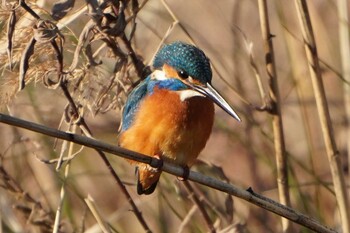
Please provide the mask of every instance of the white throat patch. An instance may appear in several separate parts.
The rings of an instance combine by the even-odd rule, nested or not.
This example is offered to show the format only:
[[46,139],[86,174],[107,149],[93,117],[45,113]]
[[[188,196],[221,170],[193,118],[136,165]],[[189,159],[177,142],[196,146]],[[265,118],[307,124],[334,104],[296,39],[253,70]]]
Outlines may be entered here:
[[179,94],[181,102],[182,101],[184,101],[188,99],[196,96],[205,97],[204,95],[194,90],[180,90],[182,91],[177,91],[178,95]]
[[167,79],[166,76],[165,72],[160,70],[155,70],[151,75],[151,79],[160,80],[165,80]]

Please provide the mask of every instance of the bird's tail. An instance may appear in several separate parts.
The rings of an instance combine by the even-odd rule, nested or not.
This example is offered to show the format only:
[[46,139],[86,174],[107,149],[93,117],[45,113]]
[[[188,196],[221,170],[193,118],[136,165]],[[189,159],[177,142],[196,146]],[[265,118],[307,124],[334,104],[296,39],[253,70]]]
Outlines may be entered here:
[[137,192],[139,195],[144,194],[148,195],[154,192],[155,189],[159,180],[161,173],[162,172],[158,170],[153,168],[148,165],[141,165],[137,167],[136,168],[136,173],[138,178],[137,183]]

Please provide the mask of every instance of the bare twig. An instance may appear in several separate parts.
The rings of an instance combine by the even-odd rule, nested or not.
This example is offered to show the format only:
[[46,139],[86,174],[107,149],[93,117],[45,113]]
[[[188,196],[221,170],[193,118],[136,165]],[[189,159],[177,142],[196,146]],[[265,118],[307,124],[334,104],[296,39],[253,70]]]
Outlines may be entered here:
[[88,195],[88,197],[84,199],[91,212],[93,213],[93,215],[97,221],[103,233],[109,233],[111,232],[109,227],[105,221],[103,219],[97,208],[97,207],[94,201],[90,195]]
[[145,79],[150,73],[150,70],[148,66],[145,66],[145,65],[137,56],[135,52],[125,34],[124,32],[122,36],[121,34],[121,38],[128,50],[128,54],[130,57],[136,70],[137,74],[141,79]]
[[[27,216],[28,221],[30,224],[38,226],[42,232],[47,232],[52,230],[53,220],[54,217],[51,212],[45,210],[41,202],[35,199],[30,193],[23,189],[19,183],[15,180],[1,164],[0,167],[1,187],[2,188],[15,195],[18,201],[21,201],[21,204],[14,205],[14,208],[20,211]],[[35,217],[36,213],[43,212],[43,214],[40,218]]]
[[321,126],[331,171],[335,191],[342,224],[343,233],[350,233],[350,217],[348,197],[346,190],[345,181],[339,152],[337,148],[333,131],[328,105],[324,88],[319,62],[317,49],[315,41],[310,17],[306,0],[295,0],[295,4],[296,6],[304,40],[305,49],[308,61],[309,68],[316,101],[319,116],[321,122]]
[[[266,0],[258,0],[259,6],[260,19],[262,34],[265,50],[265,56],[266,68],[269,80],[269,99],[270,103],[266,105],[271,106],[271,111],[267,111],[272,114],[273,120],[273,131],[274,137],[275,155],[277,167],[277,181],[279,193],[280,202],[285,205],[290,206],[290,202],[288,182],[288,172],[287,161],[284,138],[283,126],[281,110],[281,105],[280,96],[278,88],[278,82],[275,64],[274,54],[274,50],[272,40],[273,36],[271,35],[270,30],[267,5]],[[283,218],[282,223],[283,232],[289,232],[291,227],[290,222]]]
[[35,17],[34,18],[39,20],[40,18],[40,16],[35,12],[26,4],[25,0],[19,0],[20,6],[24,9],[30,14],[33,16],[31,17]]
[[19,86],[18,90],[20,91],[21,90],[25,87],[25,76],[27,71],[29,67],[29,65],[28,65],[30,57],[33,55],[34,51],[34,46],[36,43],[36,41],[34,37],[32,37],[25,49],[21,58],[19,76]]
[[[90,138],[79,135],[68,133],[31,122],[12,117],[0,113],[0,122],[10,125],[26,129],[53,137],[72,142],[102,151],[111,153],[126,159],[148,164],[153,167],[160,168],[163,162],[162,170],[176,176],[181,176],[185,173],[182,167],[166,162],[167,161],[162,162],[155,158],[112,145]],[[250,188],[246,190],[240,189],[228,183],[209,177],[197,172],[191,171],[190,170],[188,178],[190,180],[212,188],[235,196],[283,217],[317,232],[332,233],[337,232],[321,224],[314,219],[295,210],[256,193]]]
[[208,214],[205,208],[204,209],[204,204],[197,195],[189,182],[190,181],[185,180],[183,183],[187,190],[190,198],[193,202],[198,208],[202,215],[208,228],[209,228],[210,232],[215,233],[216,231],[214,227],[213,223]]
[[177,233],[181,233],[183,232],[185,227],[190,221],[198,208],[197,209],[197,205],[193,205],[191,209],[190,209],[185,217],[181,223],[181,224],[178,229]]
[[73,72],[77,66],[79,61],[79,57],[84,45],[84,42],[85,44],[87,40],[90,32],[93,28],[95,25],[93,20],[89,20],[91,21],[88,21],[80,34],[79,38],[78,43],[75,50],[72,63],[71,64],[69,70],[71,72]]
[[142,226],[144,228],[145,232],[150,233],[152,232],[148,226],[148,225],[143,217],[141,212],[136,205],[131,196],[127,190],[124,184],[114,170],[112,166],[109,162],[105,154],[100,150],[95,148],[95,149],[98,153],[108,168],[113,177],[116,181],[123,194],[124,195],[131,206],[133,211],[136,216],[138,220]]
[[12,70],[12,63],[13,45],[13,37],[17,20],[15,8],[15,6],[14,5],[11,11],[10,17],[8,21],[7,30],[7,45],[8,43],[7,49],[9,64],[9,69]]
[[[67,181],[70,169],[70,160],[69,159],[65,167],[64,176],[61,188],[60,194],[60,198],[58,206],[56,212],[55,220],[53,230],[52,232],[55,233],[59,232],[59,227],[61,216],[63,204],[66,194],[66,181]],[[68,156],[72,156],[74,143],[71,142],[69,146],[68,155]],[[63,146],[65,147],[62,147],[62,158],[65,151],[65,149],[63,149],[67,146]],[[74,133],[76,129],[76,125],[72,125],[73,129],[73,131]],[[56,170],[60,165],[59,161],[57,164]],[[64,141],[64,144],[67,144],[67,141]]]

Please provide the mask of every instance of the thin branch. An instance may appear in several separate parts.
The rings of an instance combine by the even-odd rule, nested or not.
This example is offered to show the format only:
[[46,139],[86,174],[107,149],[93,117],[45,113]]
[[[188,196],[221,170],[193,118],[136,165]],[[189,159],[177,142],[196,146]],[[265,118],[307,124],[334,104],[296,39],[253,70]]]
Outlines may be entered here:
[[13,5],[11,12],[10,17],[8,21],[7,28],[7,50],[8,56],[9,68],[11,71],[13,67],[12,66],[13,60],[12,62],[13,48],[13,42],[14,38],[13,37],[17,20],[15,8]]
[[89,194],[88,197],[84,199],[87,205],[98,223],[103,233],[111,233],[110,229],[107,223],[103,219],[96,205],[94,200],[93,199]]
[[197,206],[205,221],[211,233],[215,233],[216,231],[214,227],[213,223],[208,214],[205,208],[204,209],[204,204],[197,195],[191,185],[186,179],[183,183],[187,190],[189,194],[189,196],[193,203]]
[[339,152],[337,148],[327,101],[320,68],[317,49],[310,17],[306,0],[295,0],[295,3],[302,32],[304,40],[304,45],[307,57],[310,74],[315,96],[318,113],[320,118],[322,131],[331,172],[341,220],[343,233],[350,233],[350,214],[348,197],[345,184],[345,178],[344,176]]
[[32,17],[33,17],[38,20],[40,19],[40,16],[35,12],[26,4],[25,0],[19,0],[20,6],[25,9],[28,13],[32,15]]
[[[64,176],[60,192],[60,198],[58,206],[56,212],[55,220],[53,230],[52,232],[54,233],[58,233],[59,231],[61,217],[62,209],[66,194],[66,184],[70,170],[70,161],[72,160],[69,160],[66,165],[65,167]],[[66,147],[68,143],[67,141],[64,141],[63,144],[61,151],[62,151],[61,154],[60,158],[63,158],[64,155],[66,150]],[[68,154],[68,156],[72,156],[73,152],[74,143],[71,142],[69,145]],[[77,131],[76,130],[77,125],[74,124],[69,126],[73,127],[73,132]],[[56,170],[58,170],[61,163],[58,162],[57,165]]]
[[[148,164],[153,167],[157,168],[161,167],[162,171],[178,176],[182,176],[184,173],[184,169],[180,166],[164,161],[162,162],[155,158],[151,157],[110,144],[105,143],[94,139],[83,136],[65,132],[38,124],[13,117],[0,113],[0,122],[10,125],[26,129],[60,139],[69,141],[92,148],[113,154],[126,159]],[[187,179],[195,182],[229,194],[235,196],[283,217],[317,232],[328,233],[335,233],[336,231],[321,224],[316,220],[297,211],[287,206],[281,204],[273,200],[256,193],[250,188],[244,190],[220,180],[215,179],[194,171],[190,171]]]
[[[266,105],[271,106],[271,111],[267,111],[272,114],[273,120],[272,124],[274,137],[275,154],[277,169],[277,180],[279,195],[280,202],[285,205],[290,206],[291,205],[290,201],[288,181],[288,171],[287,160],[284,137],[282,117],[281,108],[280,104],[281,104],[280,96],[278,88],[278,82],[274,54],[274,50],[272,40],[273,36],[271,35],[270,30],[267,5],[266,0],[259,0],[259,11],[262,34],[265,50],[265,54],[266,70],[268,75],[269,87],[269,99],[270,103]],[[291,226],[290,222],[285,219],[282,219],[282,228],[283,232],[291,232]]]
[[95,148],[95,149],[98,153],[102,159],[112,175],[115,180],[119,186],[119,187],[124,195],[131,206],[133,211],[137,218],[140,223],[145,231],[145,232],[150,233],[152,232],[148,226],[144,218],[143,217],[141,212],[136,205],[121,179],[119,177],[114,170],[112,166],[109,162],[105,154],[100,150]]
[[190,222],[193,216],[198,208],[197,205],[193,205],[191,209],[190,209],[185,217],[178,228],[177,233],[181,233],[184,232],[184,229],[186,225]]
[[120,37],[126,47],[128,51],[128,55],[129,55],[134,66],[137,74],[142,80],[146,78],[151,72],[149,67],[144,64],[137,56],[134,50],[131,45],[131,43],[126,36],[124,32],[121,37]]
[[[26,216],[28,221],[31,225],[35,225],[40,227],[40,231],[44,232],[48,232],[52,230],[52,226],[54,222],[52,213],[44,209],[42,203],[34,198],[31,194],[22,188],[20,184],[18,184],[16,180],[12,177],[4,167],[0,163],[0,176],[2,181],[0,187],[13,194],[19,202],[19,203],[12,206],[21,212]],[[37,218],[34,219],[33,216],[39,212],[45,213],[39,219]],[[1,157],[0,159],[2,163],[3,156]]]

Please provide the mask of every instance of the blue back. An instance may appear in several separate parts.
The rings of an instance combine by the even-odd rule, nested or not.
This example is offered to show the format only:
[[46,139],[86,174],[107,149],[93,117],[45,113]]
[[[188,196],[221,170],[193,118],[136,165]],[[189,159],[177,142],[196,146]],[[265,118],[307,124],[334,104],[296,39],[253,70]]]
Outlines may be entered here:
[[150,77],[148,77],[140,83],[137,87],[135,87],[129,95],[127,99],[127,101],[124,107],[122,115],[122,131],[123,131],[127,130],[130,126],[133,120],[135,113],[137,110],[142,99],[146,96],[147,92],[147,86],[150,79]]

